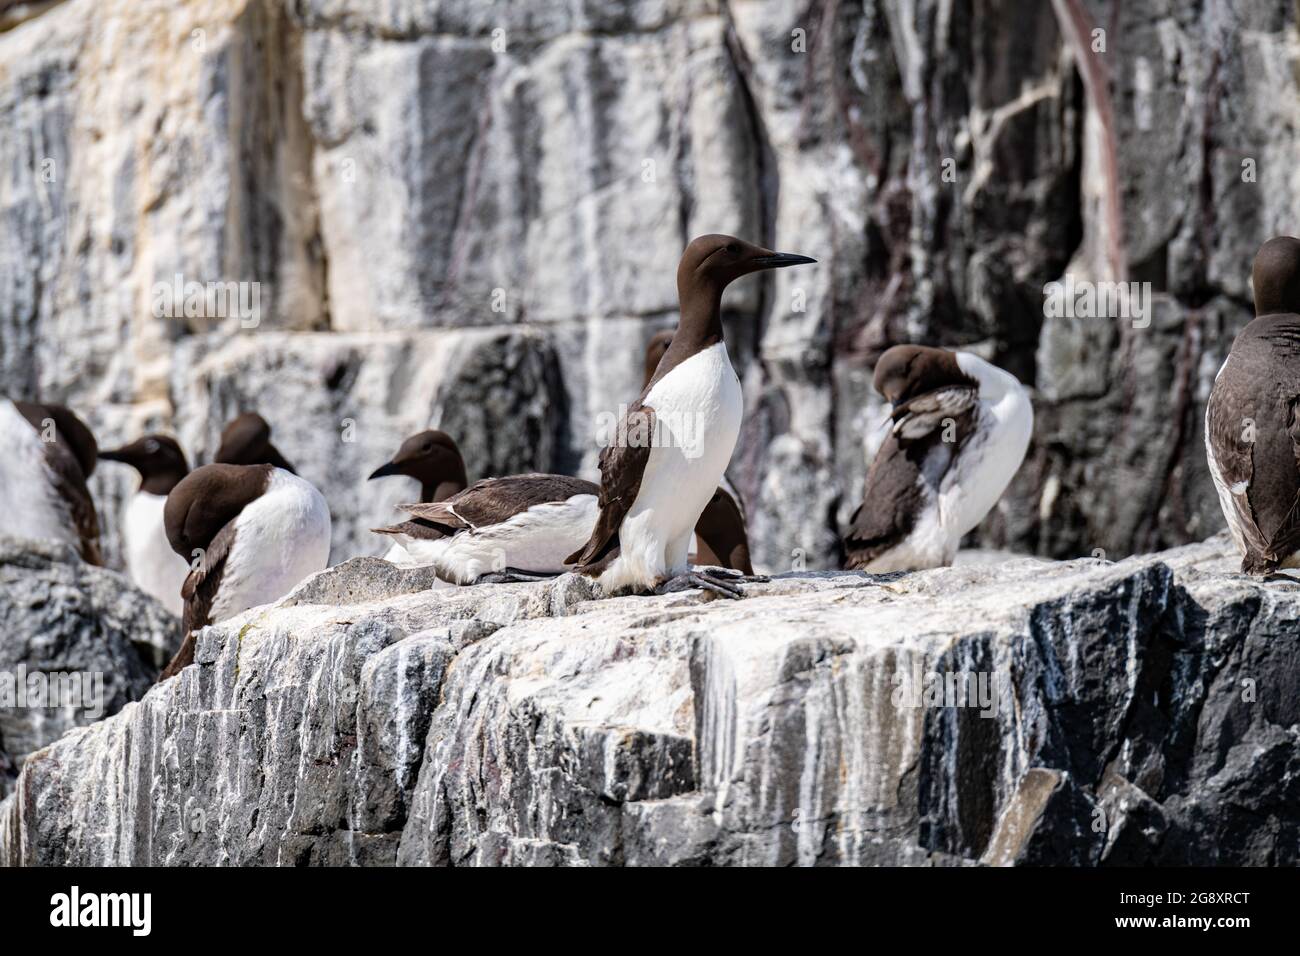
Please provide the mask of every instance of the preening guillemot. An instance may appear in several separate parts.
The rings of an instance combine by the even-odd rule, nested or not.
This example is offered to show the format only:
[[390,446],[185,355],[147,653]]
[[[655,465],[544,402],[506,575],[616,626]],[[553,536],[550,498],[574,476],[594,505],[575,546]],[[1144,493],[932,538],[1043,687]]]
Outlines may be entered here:
[[921,346],[901,345],[888,349],[876,364],[874,387],[892,406],[887,435],[868,471],[862,505],[856,511],[844,540],[847,568],[878,573],[940,567],[951,564],[962,537],[979,523],[998,500],[1022,462],[1032,433],[1033,415],[1029,395],[1014,376],[971,354]]
[[687,552],[698,520],[717,489],[734,450],[744,410],[740,384],[727,353],[721,320],[722,292],[731,281],[757,271],[816,261],[805,256],[777,253],[726,235],[708,235],[693,240],[684,251],[677,273],[680,313],[678,328],[641,395],[620,422],[616,438],[601,453],[600,513],[587,544],[565,562],[597,578],[607,592],[656,589],[663,592],[698,586],[732,598],[741,596],[734,581],[708,570],[690,571]]
[[164,509],[165,530],[172,549],[188,561],[192,569],[183,585],[184,610],[181,618],[188,637],[159,680],[168,678],[193,661],[195,633],[204,626],[224,620],[250,608],[276,601],[309,575],[328,566],[331,527],[329,511],[324,498],[314,486],[286,470],[269,465],[212,464],[195,469],[170,491]]
[[1243,556],[1242,571],[1259,576],[1300,565],[1300,422],[1296,421],[1300,398],[1300,238],[1276,237],[1264,243],[1254,259],[1252,277],[1256,317],[1237,335],[1227,358],[1216,377],[1207,406],[1205,432],[1208,466],[1233,540]]
[[295,469],[271,442],[271,426],[259,413],[247,412],[239,415],[228,423],[223,430],[219,447],[213,463],[245,465],[258,464],[269,464],[295,474]]
[[62,405],[31,403],[0,398],[0,517],[3,531],[19,536],[60,541],[72,545],[87,563],[101,564],[98,516],[86,483],[96,466],[97,445],[91,430],[72,412]]
[[183,611],[182,586],[190,570],[188,562],[171,549],[164,526],[164,509],[167,495],[190,471],[186,458],[176,439],[160,434],[150,434],[118,448],[99,452],[100,459],[125,463],[135,468],[141,476],[140,486],[127,505],[123,518],[123,536],[128,574],[137,585],[179,617]]
[[[690,563],[717,566],[739,571],[746,576],[753,576],[743,505],[738,493],[723,474],[722,483],[706,505],[696,525]],[[643,389],[650,383],[660,361],[671,343],[674,330],[664,330],[655,334],[647,345],[644,366]]]

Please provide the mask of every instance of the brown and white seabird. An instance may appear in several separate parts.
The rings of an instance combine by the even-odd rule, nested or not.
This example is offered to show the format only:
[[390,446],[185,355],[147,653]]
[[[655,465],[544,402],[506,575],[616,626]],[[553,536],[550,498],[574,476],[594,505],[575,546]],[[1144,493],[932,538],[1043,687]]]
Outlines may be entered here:
[[594,483],[573,477],[548,474],[529,474],[480,480],[464,490],[437,502],[400,505],[411,518],[393,526],[373,530],[394,537],[411,563],[433,566],[439,578],[454,585],[533,580],[567,571],[565,557],[586,540],[595,522],[599,489]]
[[23,537],[60,541],[72,545],[88,564],[102,564],[99,546],[99,521],[87,483],[96,466],[97,446],[92,432],[71,410],[62,405],[33,403],[0,398],[0,514],[4,532]]
[[[696,525],[694,546],[689,560],[692,564],[717,566],[738,571],[747,576],[753,575],[742,499],[723,473],[722,482],[705,507]],[[672,341],[674,330],[662,330],[654,335],[647,345],[644,366],[643,390],[651,381],[659,363]]]
[[191,570],[183,585],[185,643],[159,679],[166,679],[193,661],[195,633],[203,627],[279,599],[309,575],[328,566],[331,527],[329,509],[317,488],[286,470],[268,464],[252,465],[211,464],[194,470],[172,488],[164,508],[165,531],[173,551],[190,562]]
[[214,462],[240,465],[269,464],[292,473],[297,472],[270,440],[272,426],[257,412],[245,412],[231,420],[224,428]]
[[150,434],[118,448],[99,452],[99,458],[131,465],[141,476],[139,488],[127,504],[123,517],[123,539],[128,573],[135,584],[179,617],[183,611],[182,586],[190,570],[188,562],[171,549],[164,526],[164,508],[167,496],[189,472],[188,462],[176,439],[160,434]]
[[846,568],[878,573],[915,570],[951,565],[961,539],[992,509],[1021,464],[1032,434],[1033,412],[1028,393],[1014,376],[969,353],[915,345],[897,345],[886,351],[877,362],[874,375],[874,387],[892,406],[888,433],[868,471],[863,500],[844,539]]
[[741,386],[727,354],[721,319],[721,295],[729,283],[749,273],[816,261],[805,256],[778,253],[727,235],[706,235],[691,241],[680,260],[677,276],[680,322],[649,383],[619,424],[617,434],[601,455],[600,513],[588,543],[566,561],[598,579],[606,593],[702,587],[728,597],[741,596],[734,580],[710,570],[690,571],[687,554],[697,522],[718,487],[736,444],[743,411]]
[[1300,238],[1274,237],[1261,246],[1253,262],[1252,277],[1256,317],[1236,337],[1226,360],[1217,374],[1207,406],[1205,433],[1208,466],[1232,537],[1242,556],[1242,572],[1266,576],[1281,568],[1300,567],[1300,423],[1296,420],[1300,399]]

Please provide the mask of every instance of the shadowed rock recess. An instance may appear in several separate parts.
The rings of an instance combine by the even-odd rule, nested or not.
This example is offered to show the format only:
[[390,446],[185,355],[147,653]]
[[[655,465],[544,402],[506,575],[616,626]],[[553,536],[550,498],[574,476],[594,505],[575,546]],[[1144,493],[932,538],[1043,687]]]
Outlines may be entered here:
[[[1254,582],[1236,573],[1223,539],[1122,562],[1013,560],[904,575],[796,573],[748,588],[744,602],[714,602],[698,594],[592,600],[586,579],[428,591],[429,575],[361,557],[311,578],[277,607],[256,609],[201,634],[196,665],[99,724],[76,729],[27,759],[15,791],[0,807],[0,864],[715,865],[758,864],[1296,864],[1300,853],[1300,586]],[[925,696],[930,673],[985,675],[985,700],[955,707]]]

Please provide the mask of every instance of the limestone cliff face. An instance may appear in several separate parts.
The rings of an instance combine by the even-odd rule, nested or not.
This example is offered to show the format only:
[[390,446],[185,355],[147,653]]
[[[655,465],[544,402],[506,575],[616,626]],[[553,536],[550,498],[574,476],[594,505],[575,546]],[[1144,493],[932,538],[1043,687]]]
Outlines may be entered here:
[[[457,435],[474,477],[523,468],[593,471],[596,416],[635,395],[642,343],[675,319],[675,258],[690,235],[725,230],[819,258],[818,267],[746,279],[726,298],[729,347],[745,382],[749,414],[732,473],[749,502],[756,561],[771,569],[833,566],[837,532],[860,495],[865,434],[878,413],[869,371],[880,349],[905,339],[972,348],[1008,367],[1037,390],[1037,433],[1029,458],[1004,502],[976,534],[982,543],[1051,556],[1120,555],[1202,538],[1222,526],[1199,447],[1204,398],[1234,333],[1249,317],[1248,263],[1264,237],[1300,229],[1300,105],[1293,1],[1170,0],[1156,6],[1083,0],[885,0],[791,4],[776,0],[679,0],[604,4],[327,0],[70,0],[4,6],[0,24],[0,390],[71,402],[110,443],[151,427],[173,428],[196,459],[210,457],[221,422],[245,406],[273,419],[279,444],[332,502],[336,560],[382,548],[366,531],[414,491],[399,481],[363,482],[405,434],[434,422]],[[1085,280],[1148,280],[1157,294],[1149,327],[1107,319],[1044,319],[1043,285],[1067,272]],[[261,321],[157,316],[154,285],[183,280],[258,282]],[[134,479],[108,466],[95,480],[112,546],[121,502]]]
[[1300,598],[1294,588],[1244,579],[1222,539],[1124,562],[1013,560],[904,575],[805,572],[746,587],[746,600],[718,602],[697,593],[595,600],[585,579],[429,591],[430,574],[360,557],[309,579],[284,601],[203,631],[194,666],[108,718],[27,756],[14,793],[0,805],[0,864],[560,864],[1295,864],[1300,861]]

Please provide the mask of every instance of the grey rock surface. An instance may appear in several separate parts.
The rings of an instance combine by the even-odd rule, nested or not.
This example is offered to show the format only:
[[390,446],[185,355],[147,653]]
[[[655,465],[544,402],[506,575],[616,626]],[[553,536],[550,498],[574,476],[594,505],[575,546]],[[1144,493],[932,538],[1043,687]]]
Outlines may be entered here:
[[1300,851],[1300,584],[1252,581],[1238,574],[1224,538],[1123,562],[1018,559],[911,574],[801,573],[746,587],[745,601],[715,601],[699,593],[597,600],[586,579],[425,591],[404,570],[385,577],[371,558],[323,571],[276,607],[260,608],[201,633],[195,665],[101,723],[76,730],[28,758],[15,793],[0,808],[0,864],[709,865],[892,863],[914,865],[1296,864]]
[[[490,0],[217,0],[197,6],[157,0],[70,0],[21,8],[35,14],[0,31],[0,378],[5,392],[70,402],[110,445],[152,427],[173,429],[198,461],[210,458],[223,420],[253,406],[274,422],[278,444],[332,503],[335,562],[384,548],[368,531],[415,489],[405,481],[364,482],[404,436],[432,423],[454,432],[469,456],[471,477],[527,468],[594,471],[594,417],[635,397],[643,342],[675,319],[675,260],[690,235],[723,230],[819,258],[819,265],[738,282],[725,301],[729,348],[746,387],[747,420],[731,475],[748,501],[755,562],[770,570],[835,567],[837,533],[856,505],[867,464],[864,436],[880,410],[869,379],[879,351],[904,339],[970,348],[1009,368],[1036,390],[1036,434],[1025,468],[971,543],[1054,557],[1125,556],[1205,537],[1222,526],[1204,462],[1199,428],[1212,377],[1250,311],[1246,274],[1259,242],[1300,222],[1300,50],[1294,2],[1018,0],[990,4],[921,0],[793,4],[780,0],[501,4]],[[1068,272],[1079,279],[1149,281],[1157,299],[1151,324],[1044,317],[1043,285]],[[154,283],[259,282],[260,322],[248,329],[234,316],[160,318],[152,307]],[[135,481],[126,468],[103,467],[95,477],[110,555],[118,555],[118,514]],[[1076,16],[1104,31],[1104,51],[1062,28]]]
[[118,573],[84,564],[70,546],[0,536],[0,797],[9,792],[28,754],[50,744],[67,731],[117,712],[129,701],[141,699],[180,643],[180,621]]

